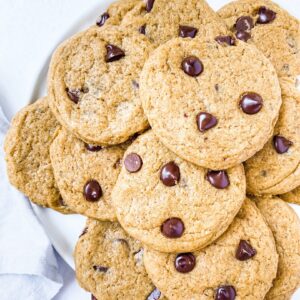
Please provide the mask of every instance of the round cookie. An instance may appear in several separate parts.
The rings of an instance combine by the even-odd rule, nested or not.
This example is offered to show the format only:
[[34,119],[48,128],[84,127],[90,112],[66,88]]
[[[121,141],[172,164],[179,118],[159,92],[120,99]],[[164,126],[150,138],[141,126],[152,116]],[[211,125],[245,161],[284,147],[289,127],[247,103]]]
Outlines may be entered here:
[[90,219],[87,222],[87,227],[77,243],[74,254],[76,270],[76,277],[81,287],[92,293],[94,297],[100,300],[123,299],[137,299],[162,300],[164,298],[154,286],[148,276],[144,267],[143,260],[143,249],[141,243],[130,238],[123,230],[118,223],[102,222]]
[[149,126],[141,105],[138,85],[140,73],[145,61],[152,49],[150,42],[143,35],[111,26],[106,26],[101,29],[93,27],[86,31],[76,35],[62,44],[55,52],[52,58],[48,78],[48,92],[50,99],[50,106],[60,123],[78,137],[88,143],[104,145],[118,144],[125,141],[135,133],[143,130]]
[[220,300],[246,300],[251,299],[262,300],[272,285],[272,281],[276,276],[278,257],[273,237],[271,232],[257,208],[250,200],[246,200],[241,210],[225,234],[212,244],[202,250],[191,253],[181,253],[175,254],[161,253],[145,247],[144,262],[147,271],[153,282],[169,300],[175,299]]
[[297,188],[287,193],[280,195],[280,199],[281,198],[286,201],[289,202],[293,203],[300,204],[300,187],[297,187]]
[[233,40],[234,44],[230,43],[231,39],[216,37],[216,40],[205,41],[197,39],[174,39],[156,49],[144,66],[141,77],[140,88],[144,111],[154,132],[165,145],[178,155],[200,166],[218,170],[229,168],[248,159],[261,149],[271,136],[276,122],[281,104],[281,91],[275,70],[268,60],[254,47],[242,42]]
[[272,231],[274,236],[277,250],[279,257],[277,276],[273,282],[273,286],[268,293],[265,299],[268,300],[288,300],[300,285],[300,222],[298,217],[291,207],[283,201],[277,197],[271,198],[264,197],[256,199],[257,205]]
[[48,104],[48,100],[46,97],[36,101],[32,104],[27,106],[17,113],[13,120],[10,128],[5,139],[4,149],[6,154],[7,172],[10,182],[33,202],[41,206],[47,207],[50,203],[58,201],[60,194],[55,182],[49,154],[49,149],[59,125],[51,111]]
[[242,165],[223,171],[212,171],[199,167],[180,158],[170,151],[155,137],[153,132],[149,131],[141,136],[129,147],[124,155],[123,166],[113,191],[112,196],[113,204],[116,210],[117,217],[123,228],[132,236],[158,251],[167,252],[190,251],[204,247],[214,241],[226,230],[241,207],[245,198],[245,179]]
[[218,11],[219,15],[223,18],[231,31],[239,38],[248,43],[253,44],[269,58],[273,64],[280,77],[294,77],[300,74],[300,24],[298,20],[276,4],[268,0],[241,0],[234,1],[226,5]]
[[108,7],[107,11],[100,15],[96,22],[96,26],[101,27],[105,25],[119,25],[121,22],[124,16],[131,10],[139,3],[142,1],[140,0],[120,0],[113,3]]
[[185,38],[187,37],[191,38],[198,37],[202,38],[221,35],[225,35],[229,32],[223,20],[211,8],[205,0],[177,0],[173,1],[163,0],[148,0],[146,1],[139,1],[134,8],[124,15],[121,25],[129,28],[133,31],[142,33],[146,35],[152,43],[157,46],[163,44],[169,40],[180,36]]
[[285,80],[281,79],[282,99],[282,105],[280,111],[279,118],[275,127],[273,135],[263,149],[256,154],[245,163],[245,168],[247,183],[247,193],[256,195],[265,194],[270,194],[274,195],[288,192],[300,185],[300,121],[299,117],[300,111],[300,93],[295,86],[293,80],[289,79]]
[[120,172],[121,160],[125,150],[125,146],[114,146],[106,148],[86,144],[69,133],[65,130],[61,130],[53,142],[50,148],[50,156],[56,181],[62,196],[65,204],[75,212],[97,219],[104,220],[116,220],[115,212],[111,204],[111,192],[114,185]]

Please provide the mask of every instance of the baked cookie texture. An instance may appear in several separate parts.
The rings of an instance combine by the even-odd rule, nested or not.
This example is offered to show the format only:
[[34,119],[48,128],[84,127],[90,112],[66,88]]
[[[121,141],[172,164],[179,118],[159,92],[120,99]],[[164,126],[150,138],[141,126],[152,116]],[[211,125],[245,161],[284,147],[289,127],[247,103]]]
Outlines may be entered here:
[[143,111],[139,95],[138,87],[140,72],[152,48],[146,37],[138,33],[134,34],[127,30],[122,30],[118,27],[110,26],[105,26],[101,28],[92,28],[76,35],[63,43],[55,52],[52,58],[48,78],[48,91],[51,109],[62,125],[79,138],[88,143],[103,145],[109,145],[122,143],[135,133],[143,130],[149,126]]
[[229,32],[224,21],[211,8],[206,1],[200,0],[184,0],[178,1],[157,0],[153,1],[139,1],[139,3],[125,15],[121,22],[121,26],[129,28],[134,32],[141,32],[156,46],[163,44],[169,40],[180,36],[192,38],[197,37],[207,38],[208,37],[220,35],[225,35]]
[[60,194],[55,181],[51,164],[50,159],[49,149],[59,125],[51,111],[48,104],[48,98],[45,97],[36,101],[32,104],[27,106],[17,113],[13,120],[10,128],[5,139],[4,149],[6,154],[7,172],[10,182],[33,202],[41,206],[47,207],[52,203],[58,201]]
[[291,203],[300,204],[300,187],[298,187],[293,190],[287,193],[280,195],[280,198],[286,201]]
[[[233,299],[240,300],[251,299],[256,300],[263,299],[268,291],[272,286],[272,281],[276,276],[278,257],[273,236],[263,217],[254,204],[250,200],[246,200],[241,210],[227,231],[216,241],[204,249],[190,253],[171,254],[167,253],[161,253],[145,247],[144,260],[145,266],[148,273],[153,282],[168,299],[195,299],[199,300],[218,299]],[[217,295],[223,294],[231,295],[227,298],[217,298]]]
[[300,113],[300,93],[296,88],[292,79],[281,80],[282,98],[282,105],[280,111],[279,118],[276,124],[273,135],[269,140],[262,150],[245,162],[245,168],[247,183],[247,192],[250,194],[269,194],[273,195],[286,193],[294,189],[300,185],[300,121],[299,117]]
[[[76,270],[76,277],[81,287],[89,291],[98,299],[104,300],[119,299],[164,299],[158,290],[154,286],[148,276],[144,267],[143,260],[143,248],[141,243],[129,237],[118,223],[102,222],[90,219],[87,222],[87,227],[84,234],[80,237],[75,248],[74,255]],[[155,290],[157,298],[147,298]]]
[[55,177],[62,196],[66,205],[76,212],[96,219],[116,221],[115,212],[111,204],[111,192],[120,171],[123,154],[126,148],[126,145],[108,147],[104,148],[97,146],[86,144],[69,133],[65,130],[61,130],[53,142],[50,148],[50,155]]
[[294,77],[300,74],[300,24],[298,20],[292,16],[285,10],[273,2],[268,0],[241,0],[237,1],[233,1],[226,5],[218,11],[219,16],[225,21],[229,29],[247,43],[253,44],[267,56],[274,66],[280,77]]
[[273,286],[268,293],[265,299],[268,300],[288,300],[300,285],[300,222],[298,217],[292,208],[278,197],[264,197],[262,198],[256,198],[256,202],[260,210],[272,231],[275,239],[277,251],[279,255],[279,259],[277,276],[273,283]]
[[281,91],[275,70],[268,60],[255,47],[235,40],[235,45],[229,45],[215,40],[205,41],[198,39],[189,40],[177,38],[170,41],[156,49],[144,66],[141,77],[140,90],[144,111],[154,132],[165,146],[183,158],[197,165],[216,170],[230,168],[248,159],[260,150],[272,135],[281,104]]
[[124,229],[132,236],[150,247],[163,252],[169,252],[190,251],[204,247],[215,240],[227,229],[242,205],[245,198],[245,179],[243,166],[240,165],[225,171],[215,172],[199,167],[180,158],[170,151],[157,139],[152,131],[148,131],[137,139],[127,150],[124,156],[122,169],[112,193],[112,199],[118,219]]

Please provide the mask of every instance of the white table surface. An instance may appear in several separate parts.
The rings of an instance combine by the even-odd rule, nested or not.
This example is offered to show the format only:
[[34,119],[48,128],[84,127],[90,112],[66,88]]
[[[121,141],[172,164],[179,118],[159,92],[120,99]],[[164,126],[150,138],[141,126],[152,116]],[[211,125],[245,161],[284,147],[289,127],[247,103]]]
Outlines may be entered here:
[[[75,25],[82,16],[86,16],[89,12],[93,11],[94,13],[91,19],[85,22],[92,24],[96,18],[101,12],[97,9],[99,2],[103,4],[104,0],[10,0],[0,0],[0,105],[3,109],[7,117],[10,118],[21,108],[41,94],[41,90],[35,88],[37,78],[42,71],[41,68],[49,57],[49,53],[66,37],[65,35],[67,31]],[[73,270],[60,259],[60,267],[64,276],[65,284],[61,291],[55,298],[55,300],[81,300],[90,299],[90,295],[79,288],[75,280]],[[300,9],[299,0],[276,0],[280,4],[300,19]],[[221,0],[209,0],[210,5],[214,8],[217,9],[227,1]]]

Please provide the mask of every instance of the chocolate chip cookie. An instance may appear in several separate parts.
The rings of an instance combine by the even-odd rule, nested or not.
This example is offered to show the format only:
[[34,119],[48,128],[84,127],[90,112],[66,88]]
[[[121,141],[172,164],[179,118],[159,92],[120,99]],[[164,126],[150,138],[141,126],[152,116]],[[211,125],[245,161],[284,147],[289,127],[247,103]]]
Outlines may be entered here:
[[60,194],[56,185],[50,160],[49,149],[59,125],[51,111],[48,104],[48,98],[45,97],[24,108],[13,118],[11,126],[6,137],[4,147],[6,155],[7,167],[7,172],[10,182],[33,202],[41,206],[47,207],[52,203],[58,201]]
[[282,98],[282,104],[278,121],[275,127],[273,135],[263,149],[251,158],[245,163],[245,167],[247,183],[247,191],[251,194],[270,194],[274,195],[288,192],[300,185],[300,121],[299,117],[300,113],[300,93],[295,86],[293,80],[289,79],[283,80],[281,80]]
[[276,275],[278,259],[274,239],[271,232],[257,208],[250,200],[246,200],[241,210],[229,228],[217,241],[200,251],[172,254],[158,252],[148,248],[145,249],[144,258],[145,267],[154,284],[165,294],[168,299],[197,299],[202,300],[206,299],[227,300],[232,300],[237,299],[244,300],[249,299],[262,300],[272,285],[272,281]]
[[60,123],[76,136],[88,143],[104,145],[118,144],[125,141],[135,133],[143,130],[149,126],[143,111],[139,95],[139,76],[144,63],[152,49],[150,42],[142,35],[111,26],[105,26],[99,29],[94,27],[74,36],[62,44],[53,55],[49,72],[48,89],[50,100],[50,106]]
[[163,145],[155,136],[153,132],[149,131],[138,138],[127,150],[124,156],[122,168],[112,194],[112,201],[117,213],[117,217],[123,228],[131,235],[145,244],[159,251],[167,252],[190,251],[204,247],[219,237],[228,227],[239,210],[245,198],[245,179],[242,164],[227,170],[214,171],[199,167],[180,158]]
[[115,220],[115,213],[111,203],[111,191],[117,179],[121,166],[121,161],[126,145],[103,148],[99,146],[85,143],[75,137],[63,129],[55,139],[50,148],[50,155],[55,177],[65,204],[75,212],[97,219],[104,220]]
[[100,300],[123,299],[139,299],[160,300],[164,299],[160,292],[154,287],[145,270],[143,262],[143,249],[141,243],[130,238],[123,230],[118,223],[102,222],[95,220],[89,219],[87,223],[87,227],[79,239],[76,246],[74,254],[76,270],[76,277],[81,287],[92,293],[94,297]]
[[300,204],[300,187],[297,187],[297,188],[287,193],[280,195],[280,199],[281,198],[286,201],[289,202],[293,203]]
[[271,136],[276,122],[281,104],[281,91],[276,73],[270,62],[255,47],[234,39],[229,36],[217,37],[207,42],[199,39],[174,39],[156,49],[146,63],[141,76],[140,89],[144,111],[154,132],[165,145],[178,155],[197,165],[213,169],[226,169],[246,160],[259,151]]
[[234,1],[226,5],[218,11],[219,15],[223,18],[228,26],[238,39],[254,45],[266,55],[272,62],[280,77],[294,77],[300,74],[300,24],[298,20],[292,16],[286,11],[271,1],[267,0],[241,0]]
[[300,222],[298,217],[291,207],[290,207],[283,201],[277,197],[269,198],[268,197],[256,199],[258,207],[265,218],[274,235],[277,251],[279,255],[279,261],[277,275],[276,279],[273,282],[273,286],[268,293],[265,299],[268,300],[288,300],[299,286],[300,284]]
[[228,31],[228,30],[224,22],[211,8],[205,0],[176,0],[172,1],[164,0],[149,0],[145,1],[140,1],[134,8],[124,15],[121,25],[131,29],[134,32],[139,32],[147,37],[156,46],[160,45],[173,38],[180,37],[184,38],[207,37],[225,35]]

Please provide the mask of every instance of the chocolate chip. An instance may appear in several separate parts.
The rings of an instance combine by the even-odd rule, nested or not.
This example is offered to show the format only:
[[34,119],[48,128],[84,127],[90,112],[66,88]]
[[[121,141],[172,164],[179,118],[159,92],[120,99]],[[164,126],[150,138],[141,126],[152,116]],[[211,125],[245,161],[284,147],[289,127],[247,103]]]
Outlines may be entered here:
[[93,268],[94,270],[99,272],[106,273],[107,272],[109,268],[107,267],[96,265],[94,265]]
[[98,201],[101,197],[103,195],[101,187],[97,181],[95,180],[91,180],[87,182],[84,187],[84,191],[83,192],[86,200],[94,202],[94,201]]
[[97,298],[93,295],[91,293],[91,300],[97,300]]
[[221,44],[226,44],[230,46],[234,46],[235,44],[235,39],[231,36],[218,36],[215,38],[215,42],[216,40],[219,44],[223,45]]
[[134,89],[139,89],[139,83],[137,81],[133,80],[132,79],[132,84]]
[[180,178],[180,170],[178,166],[175,162],[171,161],[163,166],[161,169],[160,174],[160,179],[163,183],[164,185],[169,186],[169,187],[174,186],[179,182]]
[[180,25],[179,28],[179,36],[183,38],[189,37],[190,38],[194,38],[196,35],[198,31],[198,29],[193,27],[188,26],[184,26]]
[[240,106],[242,109],[244,113],[252,115],[258,113],[261,109],[263,105],[263,101],[262,97],[258,94],[256,93],[250,92],[248,93],[244,93],[241,98],[240,102]]
[[79,238],[86,234],[88,230],[88,227],[85,227],[82,232],[79,236]]
[[273,138],[273,144],[275,149],[278,154],[281,154],[286,153],[293,144],[293,143],[284,137],[283,136],[275,135]]
[[194,77],[195,77],[201,74],[202,73],[204,68],[202,63],[198,58],[194,56],[190,56],[190,57],[185,58],[182,62],[181,66],[183,71],[188,75]]
[[156,287],[148,296],[146,299],[149,300],[156,300],[160,299],[161,295],[161,293]]
[[250,32],[254,25],[253,19],[249,16],[242,16],[237,19],[235,24],[235,28],[237,32],[246,32],[244,31]]
[[240,31],[236,32],[236,38],[245,42],[246,42],[251,38],[251,34],[245,31]]
[[192,271],[194,269],[196,262],[195,256],[191,253],[181,253],[176,256],[175,263],[175,267],[178,272],[183,273],[188,273]]
[[261,7],[260,7],[258,11],[258,16],[259,14],[257,21],[258,24],[266,24],[272,22],[276,17],[276,12],[273,11],[263,6]]
[[120,48],[114,45],[109,44],[109,45],[106,46],[107,53],[106,56],[106,62],[113,62],[118,60],[125,56],[125,55],[124,51]]
[[203,132],[216,126],[218,121],[217,121],[216,117],[215,117],[211,114],[204,112],[199,112],[201,113],[197,114],[196,119],[197,125],[200,132]]
[[211,185],[218,189],[223,189],[227,188],[230,184],[229,178],[226,171],[215,171],[211,170],[207,172],[207,179]]
[[109,19],[110,15],[109,17],[109,14],[106,12],[102,14],[99,18],[96,23],[96,25],[100,27],[104,25],[107,19]]
[[143,162],[141,158],[138,154],[134,153],[131,153],[127,155],[124,161],[124,165],[127,171],[131,173],[133,173],[138,172],[141,168],[143,164]]
[[146,0],[146,11],[149,12],[152,10],[155,0]]
[[60,196],[58,200],[58,204],[61,206],[64,206],[65,208],[66,205],[62,197]]
[[100,146],[89,144],[85,144],[85,148],[89,151],[93,152],[97,152],[101,150],[103,148]]
[[221,286],[217,289],[216,293],[215,300],[234,300],[236,296],[236,292],[234,287],[229,285],[227,286]]
[[81,89],[72,89],[66,88],[66,91],[68,96],[70,100],[77,104],[79,101],[80,96],[81,92]]
[[236,258],[241,261],[244,261],[249,259],[255,256],[257,252],[256,251],[247,241],[243,240],[241,240],[238,247],[236,251]]
[[217,92],[219,91],[219,84],[215,84],[215,86],[214,87]]
[[146,25],[142,25],[139,29],[139,33],[144,34],[145,36],[146,32]]
[[164,221],[164,222],[161,226],[161,231],[164,236],[168,238],[180,238],[182,235],[184,231],[184,225],[180,218],[171,218]]

